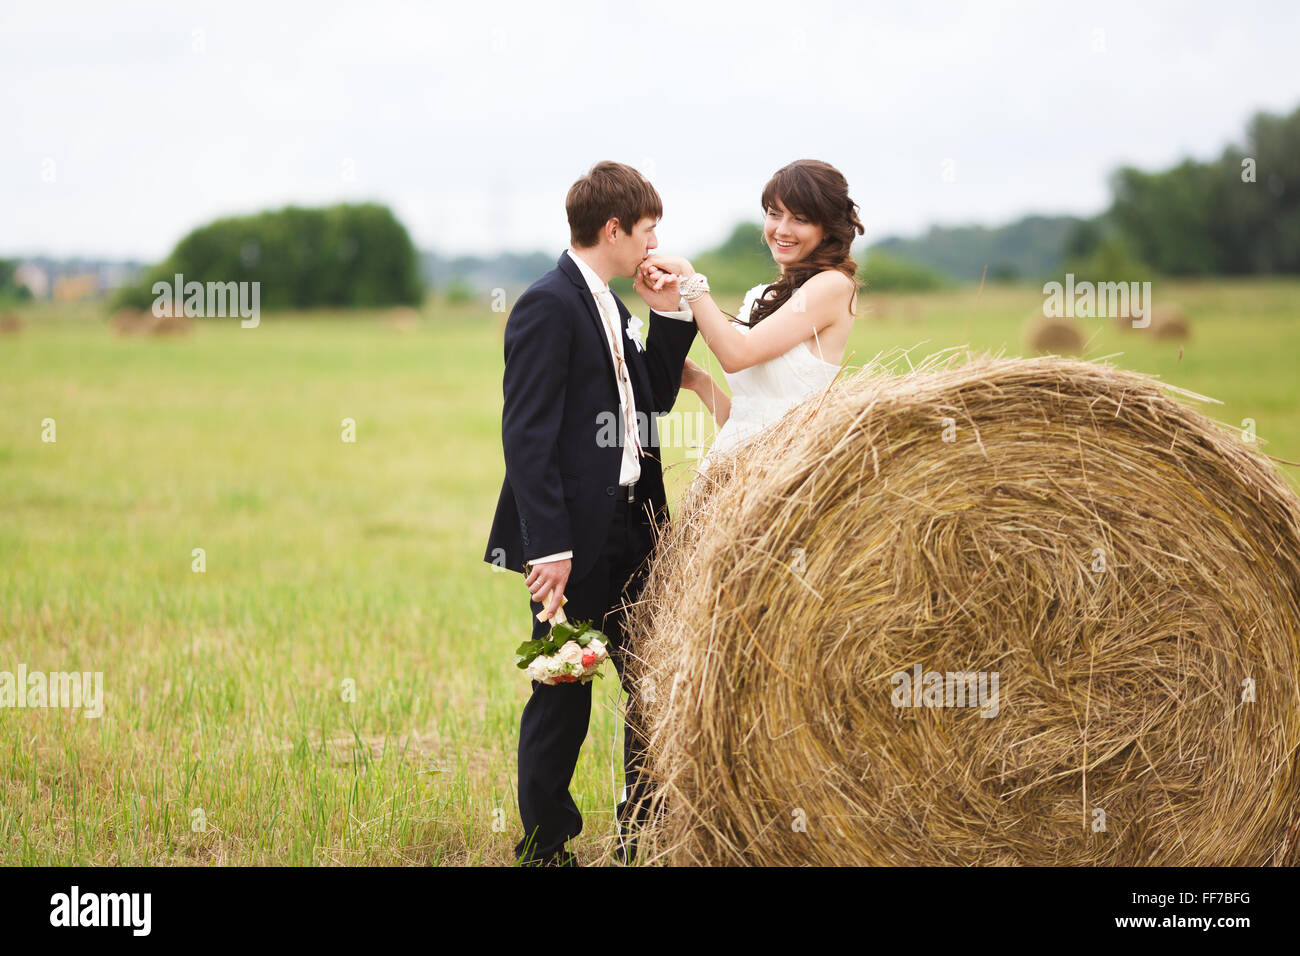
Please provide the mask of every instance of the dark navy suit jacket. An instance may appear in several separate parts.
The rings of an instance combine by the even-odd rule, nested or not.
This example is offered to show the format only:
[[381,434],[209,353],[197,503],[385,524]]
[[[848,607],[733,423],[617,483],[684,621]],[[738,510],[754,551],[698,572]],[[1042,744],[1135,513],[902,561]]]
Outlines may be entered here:
[[[506,470],[484,560],[519,572],[530,560],[570,549],[574,554],[570,581],[580,580],[595,564],[613,517],[622,460],[623,421],[608,340],[595,300],[580,270],[566,251],[553,269],[531,285],[517,301],[508,318],[505,331],[502,436]],[[672,409],[679,390],[683,365],[697,331],[696,323],[650,313],[644,353],[627,337],[628,310],[615,295],[620,316],[619,327],[638,416],[663,415]],[[656,431],[648,428],[641,431],[643,451],[638,489],[653,505],[656,524],[668,519]],[[611,427],[617,431],[618,441],[610,441]]]

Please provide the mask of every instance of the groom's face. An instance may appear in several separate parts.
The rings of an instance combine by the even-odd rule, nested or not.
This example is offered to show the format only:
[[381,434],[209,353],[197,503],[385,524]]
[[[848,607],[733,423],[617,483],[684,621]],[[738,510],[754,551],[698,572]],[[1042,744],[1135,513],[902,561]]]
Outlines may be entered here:
[[614,244],[619,276],[628,277],[634,276],[641,261],[657,248],[657,238],[655,234],[657,220],[647,217],[640,220],[630,232],[624,232],[621,228],[617,230],[617,237]]

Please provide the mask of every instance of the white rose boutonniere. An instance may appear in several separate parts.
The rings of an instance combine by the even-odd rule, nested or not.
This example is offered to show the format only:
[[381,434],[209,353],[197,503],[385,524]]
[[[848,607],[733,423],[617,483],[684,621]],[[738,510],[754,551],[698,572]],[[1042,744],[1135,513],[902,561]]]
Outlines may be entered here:
[[645,351],[645,344],[641,332],[644,323],[637,315],[630,315],[627,325],[626,331],[629,338],[641,353]]

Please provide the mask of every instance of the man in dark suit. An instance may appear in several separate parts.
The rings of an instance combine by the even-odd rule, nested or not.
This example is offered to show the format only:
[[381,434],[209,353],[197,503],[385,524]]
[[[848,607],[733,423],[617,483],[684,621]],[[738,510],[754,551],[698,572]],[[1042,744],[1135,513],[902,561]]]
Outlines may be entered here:
[[[643,585],[655,526],[668,518],[654,416],[669,413],[679,391],[684,362],[697,330],[689,310],[676,291],[657,292],[646,285],[638,266],[657,246],[654,230],[663,208],[658,192],[635,169],[603,161],[572,185],[566,200],[572,243],[553,269],[528,288],[515,305],[506,323],[502,435],[506,472],[484,560],[527,575],[534,638],[545,637],[563,596],[568,619],[590,621],[610,638],[610,655],[621,679],[626,668],[623,602],[633,603]],[[521,719],[518,759],[519,808],[525,834],[514,849],[520,863],[575,864],[564,843],[582,830],[582,817],[568,789],[591,716],[591,684],[546,685],[535,680]],[[624,731],[625,790],[616,812],[622,860],[634,859],[633,827],[644,820],[644,743],[639,733],[635,690],[631,687]],[[647,334],[607,286],[612,276],[635,276],[634,288],[651,308]]]

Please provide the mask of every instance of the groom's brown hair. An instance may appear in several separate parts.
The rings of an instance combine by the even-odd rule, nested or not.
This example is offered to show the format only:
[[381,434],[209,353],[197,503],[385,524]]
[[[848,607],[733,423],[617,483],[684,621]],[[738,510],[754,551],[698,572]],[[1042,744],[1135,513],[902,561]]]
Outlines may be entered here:
[[573,183],[566,197],[566,209],[571,232],[571,242],[576,247],[588,248],[598,243],[600,231],[610,218],[616,218],[623,231],[629,233],[644,218],[662,218],[662,201],[657,191],[635,168],[617,162],[603,161],[594,165],[587,174]]

